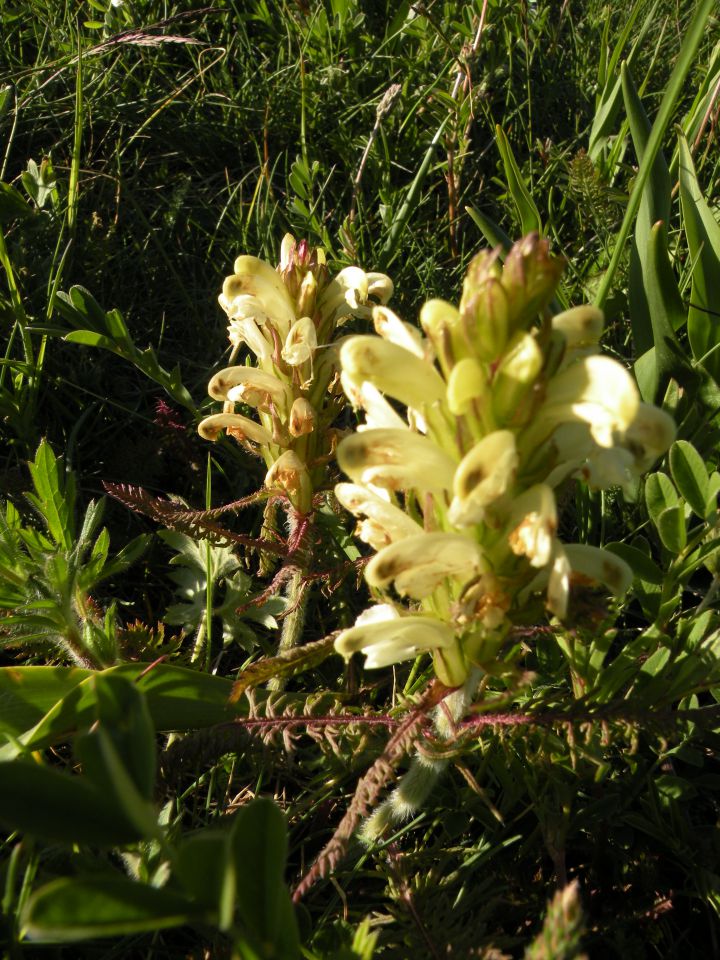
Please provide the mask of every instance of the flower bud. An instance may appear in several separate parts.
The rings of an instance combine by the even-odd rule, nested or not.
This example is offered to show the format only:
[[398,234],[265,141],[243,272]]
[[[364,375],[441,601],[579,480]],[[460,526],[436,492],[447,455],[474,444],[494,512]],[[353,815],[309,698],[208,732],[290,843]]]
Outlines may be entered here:
[[553,258],[549,252],[549,240],[541,239],[537,233],[531,233],[513,245],[506,258],[502,275],[502,284],[508,296],[508,325],[510,333],[526,329],[533,320],[549,305],[564,268],[564,261],[559,258]]
[[316,419],[316,414],[314,409],[308,400],[302,397],[298,397],[294,402],[291,409],[289,419],[289,428],[290,434],[294,437],[302,436],[310,433],[315,429]]
[[296,302],[296,312],[301,316],[311,317],[315,311],[318,286],[317,280],[313,274],[308,272],[305,275],[302,280]]
[[448,379],[447,394],[447,401],[450,412],[459,417],[467,412],[475,401],[482,403],[487,396],[488,386],[485,372],[481,366],[474,358],[466,357],[458,362],[453,368]]
[[460,327],[460,315],[457,309],[451,304],[439,299],[433,299],[426,302],[420,310],[420,323],[434,350],[444,374],[448,376],[456,360],[453,344],[453,332]]
[[[500,278],[501,274],[498,264],[498,251],[482,251],[471,260],[463,285],[463,292],[460,304],[460,313],[465,344],[461,351],[467,354],[468,349],[476,353],[482,360],[493,361],[502,353],[508,338],[508,298]],[[460,347],[455,341],[456,351]]]
[[535,337],[527,333],[515,335],[499,365],[492,386],[492,399],[493,411],[498,422],[502,424],[518,424],[526,420],[529,410],[524,402],[532,388],[543,366],[543,354]]
[[288,450],[277,459],[268,472],[265,479],[265,486],[269,489],[279,489],[285,492],[292,504],[299,513],[305,514],[310,511],[312,503],[312,485],[307,468],[294,451]]

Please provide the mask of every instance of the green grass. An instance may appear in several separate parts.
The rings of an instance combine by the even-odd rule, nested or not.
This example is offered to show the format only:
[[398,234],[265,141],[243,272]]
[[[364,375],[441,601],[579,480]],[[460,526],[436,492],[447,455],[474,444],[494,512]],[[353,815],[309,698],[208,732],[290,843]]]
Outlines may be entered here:
[[[604,130],[595,121],[626,59],[650,122],[663,113],[656,143],[668,161],[671,189],[678,179],[676,124],[688,124],[697,178],[718,220],[717,98],[697,107],[694,95],[716,70],[717,13],[701,31],[677,91],[668,87],[697,4],[686,0],[640,1],[632,19],[623,3],[504,0],[415,4],[368,0],[219,0],[212,7],[150,0],[80,4],[0,1],[0,178],[28,201],[24,214],[10,192],[0,193],[0,316],[6,335],[0,378],[0,488],[32,529],[28,465],[44,437],[76,476],[81,505],[103,494],[102,481],[138,484],[155,496],[177,495],[198,509],[230,502],[258,490],[264,471],[235,444],[209,446],[196,435],[193,408],[208,410],[207,380],[224,363],[225,319],[216,297],[239,252],[276,262],[285,231],[324,247],[333,270],[350,263],[390,273],[396,286],[392,307],[409,322],[429,296],[457,301],[468,260],[486,241],[478,221],[516,240],[534,217],[568,264],[559,296],[567,305],[602,299],[607,316],[606,349],[629,365],[638,359],[628,244],[643,178],[621,93]],[[653,585],[639,587],[619,613],[611,660],[632,642],[637,664],[652,662],[657,674],[637,675],[605,702],[579,699],[572,716],[492,729],[462,743],[424,811],[371,853],[354,840],[332,878],[316,885],[299,910],[301,937],[311,957],[362,957],[363,919],[379,934],[374,957],[521,957],[539,930],[557,880],[579,878],[588,956],[642,958],[704,955],[719,950],[717,718],[671,718],[672,711],[710,706],[720,685],[716,656],[695,651],[687,637],[702,608],[711,612],[707,633],[717,629],[715,568],[683,575],[644,504],[578,487],[568,491],[565,523],[588,543],[644,538],[670,592],[681,590],[662,641],[639,642],[658,609]],[[358,779],[382,750],[388,733],[379,727],[314,728],[291,743],[236,728],[198,728],[158,740],[160,775],[147,802],[165,806],[171,845],[258,795],[276,797],[290,825],[287,882],[294,887],[342,817]],[[170,546],[155,536],[142,562],[82,594],[99,626],[114,601],[119,659],[190,664],[193,640],[164,618],[176,597]],[[326,715],[367,709],[391,720],[402,714],[402,696],[423,690],[429,672],[343,673],[334,656],[291,680],[275,709]],[[0,884],[9,918],[30,892],[53,878],[123,865],[120,854],[6,834],[0,847]],[[84,286],[105,312],[117,307],[137,348],[153,347],[163,372],[178,367],[191,401],[184,406],[140,363],[61,339],[70,330],[56,295]],[[231,957],[229,938],[201,921],[174,930],[47,948],[48,957]],[[523,666],[541,679],[514,692],[507,707],[552,718],[568,707],[570,662],[550,634],[540,631],[527,643]],[[711,471],[718,465],[718,394],[711,363],[663,398]],[[304,638],[313,641],[352,621],[367,598],[351,575],[312,589]],[[276,647],[276,630],[251,623],[248,643],[221,649],[218,617],[202,664],[225,678]],[[668,251],[684,312],[688,311],[694,262],[677,189],[669,202]],[[114,554],[133,537],[156,527],[111,500],[105,520]],[[3,666],[67,662],[49,640],[29,647],[15,638],[2,653]],[[262,518],[258,509],[221,520],[235,531],[259,536]],[[671,682],[686,651],[704,671],[676,692]],[[163,857],[150,841],[133,862],[146,883]],[[316,557],[317,570],[339,570],[345,558],[336,542]],[[42,754],[60,767],[78,766],[60,740]],[[391,85],[400,85],[390,111],[378,121],[376,109]],[[674,330],[681,355],[691,357],[685,319]],[[262,589],[255,555],[243,554],[246,571]],[[46,950],[13,942],[11,960]],[[201,570],[200,608],[214,592]],[[0,940],[10,932],[10,920],[0,913]],[[609,623],[590,609],[599,636]],[[44,562],[33,554],[30,586]],[[499,149],[496,125],[506,134],[506,156]],[[137,850],[125,845],[126,870]],[[657,171],[647,167],[658,200]],[[579,629],[579,644],[598,640]]]

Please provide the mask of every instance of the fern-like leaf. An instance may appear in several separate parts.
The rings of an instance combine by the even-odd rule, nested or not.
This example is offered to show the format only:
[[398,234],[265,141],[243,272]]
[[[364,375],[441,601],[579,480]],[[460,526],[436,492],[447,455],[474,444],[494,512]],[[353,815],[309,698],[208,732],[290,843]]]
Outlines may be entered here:
[[285,545],[236,533],[228,530],[214,521],[213,516],[218,511],[196,511],[178,505],[169,500],[155,497],[142,488],[126,484],[104,482],[103,486],[108,494],[133,511],[149,517],[167,528],[183,533],[195,539],[204,539],[216,546],[227,546],[238,544],[282,557],[288,553]]

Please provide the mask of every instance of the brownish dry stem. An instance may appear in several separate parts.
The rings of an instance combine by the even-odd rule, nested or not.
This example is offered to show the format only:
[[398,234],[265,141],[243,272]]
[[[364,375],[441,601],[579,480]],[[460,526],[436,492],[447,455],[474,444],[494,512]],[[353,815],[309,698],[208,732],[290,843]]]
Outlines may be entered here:
[[421,734],[426,724],[428,713],[452,691],[437,681],[433,681],[417,707],[402,721],[383,752],[359,781],[352,801],[334,834],[298,885],[293,894],[293,902],[298,903],[317,881],[327,875],[345,855],[349,842],[361,819],[369,814],[382,791],[394,777],[396,766],[407,753]]

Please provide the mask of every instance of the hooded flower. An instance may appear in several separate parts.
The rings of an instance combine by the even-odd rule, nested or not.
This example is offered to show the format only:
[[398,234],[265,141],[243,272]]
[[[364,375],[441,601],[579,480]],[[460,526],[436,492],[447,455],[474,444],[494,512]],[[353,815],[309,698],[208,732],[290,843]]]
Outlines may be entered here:
[[408,615],[402,618],[390,604],[380,604],[367,610],[358,617],[355,626],[342,632],[335,642],[336,651],[346,657],[361,649],[365,655],[367,668],[378,668],[407,659],[413,658],[420,653],[453,646],[454,640],[453,630],[440,620],[428,617]]
[[[205,439],[214,440],[224,431],[263,458],[268,469],[265,486],[285,495],[295,511],[306,512],[311,508],[313,490],[326,479],[326,464],[333,454],[336,441],[330,426],[345,402],[332,385],[337,379],[337,346],[332,345],[338,324],[350,315],[368,317],[373,306],[384,304],[392,293],[392,282],[382,274],[368,273],[355,266],[343,269],[334,279],[329,277],[324,252],[288,235],[283,239],[278,269],[256,257],[244,255],[236,258],[233,274],[225,279],[219,301],[229,320],[228,332],[233,359],[246,346],[250,353],[243,364],[226,367],[211,378],[208,389],[210,396],[223,404],[223,412],[210,415],[199,424],[199,432]],[[252,408],[257,421],[236,410],[237,403]]]
[[572,590],[594,585],[620,598],[633,576],[625,563],[613,554],[582,544],[564,544],[559,540],[556,488],[574,474],[600,486],[625,482],[648,468],[671,444],[675,427],[664,412],[640,403],[637,387],[624,366],[598,351],[603,316],[593,306],[578,307],[550,318],[547,313],[563,264],[549,255],[547,242],[530,235],[514,246],[501,268],[499,251],[481,254],[470,264],[459,307],[435,299],[425,304],[419,316],[425,338],[384,307],[374,310],[376,335],[349,338],[341,348],[342,384],[353,404],[366,410],[366,422],[338,445],[338,464],[353,482],[338,485],[337,498],[361,521],[357,532],[376,552],[364,570],[369,587],[386,602],[372,608],[338,638],[335,648],[346,657],[362,649],[369,667],[381,666],[431,651],[438,677],[449,686],[463,683],[471,664],[495,656],[505,634],[533,596],[543,592],[549,613],[566,618]]

